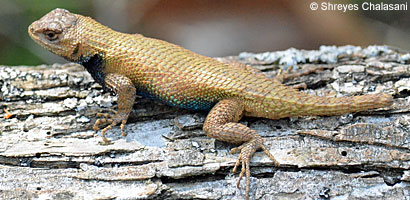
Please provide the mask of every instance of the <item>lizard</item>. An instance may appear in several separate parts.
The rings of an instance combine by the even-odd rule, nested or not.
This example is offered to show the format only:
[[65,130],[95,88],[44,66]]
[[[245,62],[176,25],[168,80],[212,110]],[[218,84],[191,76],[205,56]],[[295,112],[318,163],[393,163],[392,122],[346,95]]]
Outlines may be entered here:
[[[268,118],[273,120],[293,116],[321,116],[337,115],[390,106],[393,101],[392,95],[384,93],[345,97],[327,97],[310,95],[283,84],[280,77],[271,79],[265,76],[255,68],[244,64],[240,65],[218,61],[214,58],[204,56],[193,52],[182,47],[162,40],[146,37],[140,34],[132,34],[117,32],[89,17],[72,13],[64,9],[57,8],[31,24],[28,28],[29,37],[49,51],[63,57],[67,60],[78,63],[84,66],[98,84],[105,90],[113,91],[118,97],[118,110],[111,114],[99,113],[93,127],[95,131],[101,130],[101,137],[106,142],[110,141],[104,136],[107,131],[120,124],[121,133],[125,136],[124,128],[137,95],[163,102],[168,105],[191,110],[198,110],[209,111],[202,128],[207,136],[226,142],[241,145],[232,149],[230,153],[239,153],[239,157],[234,165],[233,174],[240,165],[241,169],[237,183],[238,189],[244,174],[246,178],[245,198],[249,199],[251,169],[250,171],[250,161],[256,151],[262,149],[276,167],[280,165],[264,143],[264,139],[254,130],[238,122],[243,116]],[[100,130],[102,124],[107,125]]]

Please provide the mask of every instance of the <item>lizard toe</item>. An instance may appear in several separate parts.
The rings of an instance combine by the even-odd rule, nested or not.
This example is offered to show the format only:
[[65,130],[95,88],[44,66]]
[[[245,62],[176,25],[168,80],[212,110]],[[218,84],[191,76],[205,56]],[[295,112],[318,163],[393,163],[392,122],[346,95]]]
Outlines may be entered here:
[[240,153],[239,157],[236,162],[233,171],[235,174],[239,166],[241,166],[241,170],[237,183],[237,188],[239,188],[240,183],[244,175],[246,176],[246,199],[249,199],[250,185],[250,177],[251,173],[250,168],[250,161],[257,149],[262,149],[267,156],[273,161],[276,166],[279,166],[279,164],[263,143],[263,139],[261,137],[257,137],[257,138],[245,143],[238,147],[232,149],[230,153],[235,153],[240,151]]
[[112,115],[105,113],[97,113],[96,117],[100,117],[100,118],[96,120],[95,124],[93,126],[93,130],[96,131],[100,130],[99,126],[103,124],[105,124],[112,123],[113,119]]
[[250,183],[250,177],[251,173],[250,168],[250,161],[253,155],[256,151],[258,149],[259,143],[258,139],[255,139],[245,143],[238,147],[231,150],[231,153],[234,153],[240,151],[240,153],[239,157],[236,162],[233,172],[234,174],[239,166],[240,164],[241,166],[241,171],[237,182],[237,186],[239,189],[240,182],[244,175],[246,176],[246,190],[245,188],[246,195],[246,199],[249,199]]
[[113,114],[101,113],[97,113],[97,117],[103,117],[101,118],[96,120],[95,125],[94,123],[93,129],[96,131],[100,130],[99,126],[102,124],[110,124],[104,127],[101,131],[101,136],[105,144],[106,143],[110,143],[110,142],[105,136],[106,132],[114,127],[118,124],[121,123],[120,127],[122,136],[126,136],[126,134],[124,130],[127,119],[128,116],[123,114],[117,113]]

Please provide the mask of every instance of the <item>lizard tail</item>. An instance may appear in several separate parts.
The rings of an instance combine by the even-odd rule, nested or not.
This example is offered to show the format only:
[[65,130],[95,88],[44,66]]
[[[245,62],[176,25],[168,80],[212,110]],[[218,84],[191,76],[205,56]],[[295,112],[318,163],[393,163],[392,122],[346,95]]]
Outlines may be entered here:
[[315,97],[309,96],[309,98],[299,104],[303,108],[301,109],[304,115],[337,115],[362,111],[390,106],[392,104],[393,100],[392,96],[388,94],[380,93],[381,94],[361,95],[361,96],[329,98],[330,97]]
[[[252,102],[248,104],[252,106],[245,107],[245,116],[262,117],[272,119],[277,119],[294,116],[325,116],[338,115],[357,112],[372,109],[386,107],[390,106],[393,102],[393,98],[391,95],[383,93],[348,97],[324,97],[311,95],[297,91],[289,91],[286,87],[284,90],[276,91],[270,98],[266,98],[264,104],[255,106],[256,105]],[[280,99],[276,97],[280,95]]]

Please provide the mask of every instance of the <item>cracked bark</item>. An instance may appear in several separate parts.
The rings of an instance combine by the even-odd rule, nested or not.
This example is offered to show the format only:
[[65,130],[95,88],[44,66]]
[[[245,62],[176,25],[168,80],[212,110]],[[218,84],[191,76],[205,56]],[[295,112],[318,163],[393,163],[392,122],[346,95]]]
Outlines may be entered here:
[[[75,64],[13,67],[0,66],[0,169],[0,199],[48,198],[55,199],[131,199],[135,198],[148,199],[242,199],[244,195],[244,180],[239,190],[235,186],[238,175],[230,173],[238,155],[232,155],[228,153],[233,146],[207,137],[201,129],[206,113],[187,111],[173,108],[141,98],[137,99],[126,129],[128,136],[123,139],[118,126],[106,135],[114,142],[110,145],[100,145],[101,138],[94,136],[91,126],[95,120],[95,113],[107,110],[116,104],[116,97],[104,92],[80,66]],[[392,50],[371,56],[361,51],[352,54],[339,56],[336,63],[299,61],[297,70],[321,68],[320,72],[312,73],[287,81],[287,85],[307,84],[305,92],[317,95],[351,95],[384,92],[394,95],[394,103],[391,107],[358,113],[327,117],[295,117],[278,120],[245,118],[241,121],[259,132],[266,140],[267,145],[280,163],[282,167],[273,167],[271,161],[261,152],[257,152],[252,161],[251,199],[327,199],[337,197],[343,199],[409,199],[410,193],[410,69],[409,60],[403,59],[404,53]],[[263,71],[266,76],[274,77],[282,63],[264,54],[242,54],[238,56],[225,58],[249,64]],[[13,115],[6,120],[7,113],[3,109],[7,110]]]

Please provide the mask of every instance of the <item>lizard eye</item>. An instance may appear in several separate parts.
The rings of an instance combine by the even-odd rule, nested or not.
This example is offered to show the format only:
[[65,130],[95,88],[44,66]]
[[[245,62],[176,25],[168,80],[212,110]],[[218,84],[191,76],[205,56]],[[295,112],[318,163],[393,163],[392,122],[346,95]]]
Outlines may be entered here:
[[48,40],[52,41],[57,39],[58,37],[58,36],[55,32],[51,31],[47,31],[46,33],[45,31],[45,35]]

